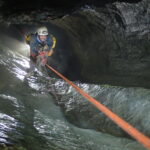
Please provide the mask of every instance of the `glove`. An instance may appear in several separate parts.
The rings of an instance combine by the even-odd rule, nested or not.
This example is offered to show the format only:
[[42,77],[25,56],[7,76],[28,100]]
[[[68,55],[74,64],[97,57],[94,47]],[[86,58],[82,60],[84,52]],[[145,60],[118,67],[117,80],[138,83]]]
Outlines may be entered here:
[[50,56],[52,56],[53,52],[54,52],[52,48],[50,51],[48,51],[47,55]]
[[38,56],[44,57],[46,54],[46,52],[44,51],[41,52],[40,51]]

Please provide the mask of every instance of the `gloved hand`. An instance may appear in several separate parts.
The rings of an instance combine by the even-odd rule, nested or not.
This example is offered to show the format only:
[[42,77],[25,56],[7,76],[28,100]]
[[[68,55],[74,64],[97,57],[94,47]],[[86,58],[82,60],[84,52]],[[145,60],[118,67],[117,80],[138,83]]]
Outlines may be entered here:
[[53,52],[54,52],[53,49],[50,49],[47,53],[48,56],[52,56]]
[[40,52],[39,51],[38,57],[41,56],[39,57],[44,57],[46,54],[46,52],[44,51]]

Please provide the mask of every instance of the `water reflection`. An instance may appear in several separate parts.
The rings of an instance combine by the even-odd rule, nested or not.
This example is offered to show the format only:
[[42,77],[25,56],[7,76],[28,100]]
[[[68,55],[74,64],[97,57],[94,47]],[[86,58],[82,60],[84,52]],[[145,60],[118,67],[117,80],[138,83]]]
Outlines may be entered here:
[[[79,100],[76,93],[74,91],[68,84],[59,79],[46,78],[45,75],[37,71],[37,76],[31,76],[27,81],[28,85],[23,82],[24,77],[27,73],[26,70],[29,66],[29,59],[15,52],[7,51],[0,55],[0,65],[4,65],[6,70],[8,70],[8,74],[14,75],[5,81],[4,80],[4,84],[9,84],[3,88],[0,92],[0,142],[7,144],[7,143],[18,144],[25,148],[29,150],[70,150],[107,150],[111,149],[118,150],[132,150],[134,149],[139,150],[143,149],[137,142],[130,140],[122,138],[118,138],[114,136],[91,130],[78,128],[68,122],[64,116],[60,107],[56,105],[54,97],[47,92],[51,92],[65,97],[64,99],[72,99],[74,102]],[[95,89],[85,84],[80,86],[92,94]],[[68,104],[70,109],[72,106],[68,101],[67,106]],[[67,96],[71,93],[74,96]]]

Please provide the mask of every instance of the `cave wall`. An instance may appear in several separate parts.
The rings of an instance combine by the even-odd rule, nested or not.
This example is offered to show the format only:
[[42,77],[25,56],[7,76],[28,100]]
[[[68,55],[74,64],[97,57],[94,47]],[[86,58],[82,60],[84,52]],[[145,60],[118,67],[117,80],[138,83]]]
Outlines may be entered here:
[[107,5],[105,8],[89,8],[78,11],[69,16],[59,19],[54,20],[54,23],[63,28],[70,34],[71,40],[74,46],[74,52],[78,57],[81,64],[81,74],[85,81],[92,82],[107,83],[107,84],[127,86],[141,86],[149,88],[150,78],[150,57],[149,48],[150,44],[149,39],[149,19],[150,17],[148,1],[145,0],[141,2],[136,4],[124,3],[116,3]]
[[[105,7],[92,6],[88,6],[80,7],[68,14],[62,10],[61,14],[59,9],[53,10],[37,11],[35,10],[29,13],[24,13],[26,12],[12,14],[8,17],[1,20],[7,24],[23,24],[27,23],[32,25],[33,24],[49,23],[54,25],[61,29],[68,37],[68,41],[63,49],[68,52],[75,57],[71,57],[71,62],[66,65],[70,68],[79,68],[74,71],[69,69],[67,74],[74,74],[75,72],[79,72],[80,76],[79,80],[87,82],[116,85],[127,86],[137,86],[149,88],[150,78],[150,55],[149,48],[150,44],[149,39],[149,34],[150,14],[149,12],[150,8],[148,0],[143,0],[143,1],[135,3],[116,2],[114,3],[105,4]],[[69,47],[66,45],[71,45]]]

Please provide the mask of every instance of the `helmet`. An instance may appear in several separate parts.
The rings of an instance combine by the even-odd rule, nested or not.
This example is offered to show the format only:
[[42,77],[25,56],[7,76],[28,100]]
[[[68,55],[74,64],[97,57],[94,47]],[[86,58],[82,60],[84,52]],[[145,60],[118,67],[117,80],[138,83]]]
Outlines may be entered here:
[[40,27],[37,31],[38,35],[48,35],[48,31],[47,27],[43,26],[45,27]]

